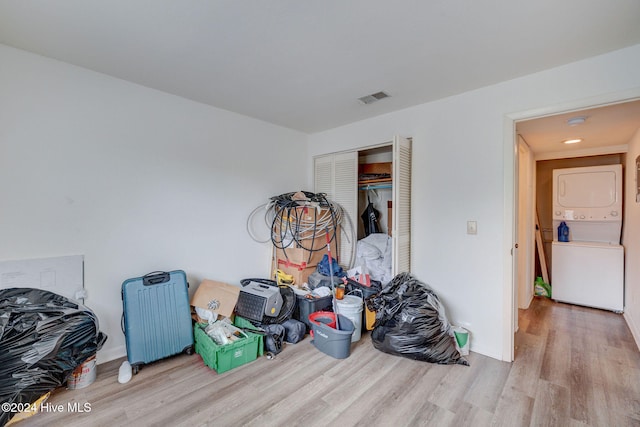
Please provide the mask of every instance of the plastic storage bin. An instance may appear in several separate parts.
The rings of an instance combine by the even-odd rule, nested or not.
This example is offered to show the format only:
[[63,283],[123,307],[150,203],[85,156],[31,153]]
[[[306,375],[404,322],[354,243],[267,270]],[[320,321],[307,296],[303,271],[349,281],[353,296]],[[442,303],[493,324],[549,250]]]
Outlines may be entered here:
[[[223,346],[216,344],[204,331],[206,324],[196,323],[194,327],[195,346],[195,350],[202,358],[205,364],[220,374],[255,360],[264,353],[263,338],[260,334],[245,331],[248,337]],[[233,324],[239,328],[256,329],[249,321],[237,316]]]
[[325,297],[315,298],[310,299],[300,295],[296,295],[297,299],[297,302],[293,317],[296,319],[305,323],[307,327],[307,333],[312,329],[312,324],[309,320],[309,315],[318,311],[333,311],[332,301],[333,297],[329,295]]

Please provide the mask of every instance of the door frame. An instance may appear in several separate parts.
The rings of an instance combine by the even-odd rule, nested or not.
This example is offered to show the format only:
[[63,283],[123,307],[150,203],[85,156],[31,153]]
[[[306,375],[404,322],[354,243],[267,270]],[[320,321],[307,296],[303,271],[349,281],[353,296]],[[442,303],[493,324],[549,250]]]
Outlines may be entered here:
[[513,362],[515,345],[514,335],[516,330],[518,310],[517,291],[517,259],[514,255],[518,222],[517,214],[518,158],[518,140],[515,130],[517,121],[533,119],[548,116],[636,100],[640,98],[640,88],[625,90],[548,106],[506,114],[503,120],[503,172],[504,204],[503,241],[503,296],[502,361]]

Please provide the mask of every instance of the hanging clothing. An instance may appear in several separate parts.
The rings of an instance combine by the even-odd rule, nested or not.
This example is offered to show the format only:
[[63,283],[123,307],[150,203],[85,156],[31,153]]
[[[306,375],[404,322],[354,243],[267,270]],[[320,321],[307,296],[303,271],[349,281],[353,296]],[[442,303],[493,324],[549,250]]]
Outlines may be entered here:
[[367,194],[368,204],[361,216],[364,226],[364,231],[366,236],[375,233],[380,233],[380,227],[378,222],[379,212],[375,208],[373,204],[370,199],[369,194]]

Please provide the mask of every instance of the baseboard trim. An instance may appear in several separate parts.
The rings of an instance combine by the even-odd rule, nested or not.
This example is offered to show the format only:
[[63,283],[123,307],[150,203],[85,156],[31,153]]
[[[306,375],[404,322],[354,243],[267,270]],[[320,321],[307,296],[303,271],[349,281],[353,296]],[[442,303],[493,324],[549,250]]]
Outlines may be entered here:
[[126,346],[118,346],[118,347],[107,349],[109,350],[102,350],[98,351],[96,359],[98,365],[104,363],[123,357],[127,356],[126,350]]

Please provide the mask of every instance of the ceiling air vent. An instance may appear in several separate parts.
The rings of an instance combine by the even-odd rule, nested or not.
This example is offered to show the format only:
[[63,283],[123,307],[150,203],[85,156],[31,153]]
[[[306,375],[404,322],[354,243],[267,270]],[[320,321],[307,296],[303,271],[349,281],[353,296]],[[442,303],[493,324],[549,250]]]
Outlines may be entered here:
[[359,98],[358,99],[361,103],[366,104],[370,104],[382,99],[389,97],[390,96],[386,93],[381,91],[376,93]]

